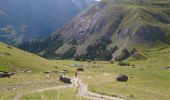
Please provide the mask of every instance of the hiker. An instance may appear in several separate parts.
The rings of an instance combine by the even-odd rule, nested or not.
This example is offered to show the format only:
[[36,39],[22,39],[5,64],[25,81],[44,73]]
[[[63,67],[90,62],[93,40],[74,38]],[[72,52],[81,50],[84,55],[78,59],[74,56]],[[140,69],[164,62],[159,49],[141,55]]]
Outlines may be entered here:
[[75,73],[76,78],[78,75],[77,70]]
[[46,74],[47,79],[50,79],[50,75],[48,74]]

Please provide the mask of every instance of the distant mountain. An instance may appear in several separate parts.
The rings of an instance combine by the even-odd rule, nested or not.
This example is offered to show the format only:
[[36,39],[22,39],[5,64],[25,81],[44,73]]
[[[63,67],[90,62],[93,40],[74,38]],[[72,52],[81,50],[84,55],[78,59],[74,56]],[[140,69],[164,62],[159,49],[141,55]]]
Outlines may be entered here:
[[117,59],[124,59],[135,53],[137,51],[135,48],[146,45],[149,45],[153,43],[163,43],[167,44],[170,43],[170,4],[169,0],[103,0],[90,8],[89,8],[82,12],[58,31],[54,32],[50,37],[44,40],[32,42],[33,43],[25,43],[19,46],[28,51],[39,54],[45,57],[52,58],[60,57],[63,58],[67,58],[74,57],[86,59],[86,58],[95,59],[93,58],[112,59],[110,58]]
[[15,44],[20,42],[24,40],[30,40],[45,37],[52,33],[54,30],[58,29],[77,14],[83,9],[94,2],[94,0],[0,0],[0,41],[3,42],[10,44]]

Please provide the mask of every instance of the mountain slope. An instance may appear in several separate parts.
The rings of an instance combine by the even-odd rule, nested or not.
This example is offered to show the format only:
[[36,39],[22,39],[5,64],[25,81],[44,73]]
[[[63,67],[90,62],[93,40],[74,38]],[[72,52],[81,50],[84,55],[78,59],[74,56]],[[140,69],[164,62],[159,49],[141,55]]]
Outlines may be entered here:
[[3,42],[10,44],[14,44],[19,43],[25,40],[30,40],[45,37],[49,35],[55,30],[59,28],[65,23],[72,18],[77,14],[83,9],[95,1],[93,0],[42,0],[11,0],[0,0],[0,41]]
[[[114,53],[113,57],[116,57],[120,53],[122,49],[126,48],[130,48],[137,47],[144,44],[149,45],[156,42],[170,43],[170,12],[169,14],[170,8],[170,2],[167,0],[149,0],[151,1],[145,0],[104,0],[82,12],[70,22],[68,23],[58,31],[54,32],[46,41],[50,41],[47,46],[44,46],[43,48],[39,49],[41,54],[46,57],[50,57],[63,56],[64,54],[64,58],[67,58],[75,56],[84,56],[89,57],[87,56],[96,55],[91,58],[101,58],[102,54],[106,56],[106,58],[110,58],[110,54]],[[55,44],[55,40],[60,40],[60,44]],[[37,42],[38,47],[42,47],[40,45],[44,42],[39,43]],[[31,51],[27,49],[23,46],[19,46],[22,48]],[[32,45],[32,43],[29,44]]]
[[45,59],[32,54],[27,52],[25,52],[16,48],[10,46],[2,43],[0,41],[0,71],[10,71],[14,70],[18,71],[23,70],[30,70],[34,72],[41,71],[46,71],[55,69],[55,64],[51,61],[49,61]]

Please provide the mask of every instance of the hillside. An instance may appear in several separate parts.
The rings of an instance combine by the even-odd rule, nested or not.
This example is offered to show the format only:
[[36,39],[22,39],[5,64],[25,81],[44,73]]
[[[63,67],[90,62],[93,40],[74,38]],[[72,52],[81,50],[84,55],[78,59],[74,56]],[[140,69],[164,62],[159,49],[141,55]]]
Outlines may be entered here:
[[[48,61],[36,56],[30,56],[33,55],[14,48],[12,49],[6,45],[1,43],[0,46],[0,51],[6,53],[0,53],[0,62],[2,62],[5,56],[5,63],[11,63],[11,59],[15,57],[14,61],[18,64],[22,64],[30,61],[29,66],[37,64],[35,68],[30,67],[31,71],[37,71],[41,73],[18,73],[10,78],[1,78],[0,85],[0,90],[4,92],[0,92],[0,100],[12,100],[19,94],[21,94],[20,100],[36,100],[38,99],[43,100],[43,98],[51,100],[51,99],[58,100],[67,100],[70,98],[77,100],[81,100],[82,97],[79,97],[77,93],[80,86],[71,88],[60,89],[54,90],[55,89],[50,90],[49,88],[55,88],[67,85],[62,83],[58,81],[59,76],[62,73],[51,73],[49,78],[47,78],[47,75],[41,72],[49,70],[54,71],[68,70],[70,72],[66,73],[66,77],[74,77],[75,72],[77,69],[77,67],[71,67],[71,65],[84,66],[84,72],[80,72],[79,76],[84,83],[88,84],[88,90],[91,92],[114,97],[119,98],[123,98],[133,100],[138,100],[136,99],[145,100],[169,100],[170,96],[169,94],[170,92],[170,72],[169,68],[170,64],[170,45],[161,44],[157,44],[150,46],[147,45],[140,48],[138,48],[138,53],[129,58],[125,62],[126,64],[130,64],[130,66],[118,65],[119,63],[115,62],[111,63],[108,61],[99,61],[91,62],[91,68],[89,65],[89,61],[84,61],[62,60],[55,60],[52,62],[48,60]],[[119,74],[123,74],[128,75],[129,79],[127,82],[119,82],[114,78]],[[54,62],[58,68],[54,69],[49,66],[53,66]],[[13,57],[8,57],[9,53],[15,56]],[[45,62],[48,63],[49,67],[45,65]],[[38,91],[43,89],[43,90],[47,89],[47,91]],[[18,66],[19,69],[22,69],[23,67]],[[44,64],[41,67],[40,64]],[[101,79],[103,81],[97,81]],[[4,57],[1,56],[5,54]],[[0,66],[1,70],[3,68]]]
[[95,1],[93,0],[49,0],[51,1],[45,0],[11,0],[0,0],[0,41],[3,42],[14,45],[14,44],[19,43],[26,40],[33,40],[39,38],[45,37],[50,35],[53,31],[58,29],[62,26],[68,21],[76,15],[83,9],[85,8],[93,2]]
[[53,62],[40,57],[27,52],[23,51],[11,46],[1,43],[0,44],[0,71],[12,71],[16,70],[14,71],[29,70],[35,72],[39,72],[43,71],[54,70],[55,68],[55,63]]
[[[97,4],[87,9],[82,12],[76,17],[71,21],[65,25],[59,30],[55,32],[49,37],[47,39],[30,43],[24,43],[18,47],[31,52],[37,53],[45,57],[50,58],[54,58],[58,57],[65,58],[76,57],[84,59],[95,59],[93,58],[111,59],[111,55],[115,59],[120,55],[121,51],[127,53],[127,49],[131,50],[132,48],[137,48],[143,45],[151,45],[155,43],[159,43],[168,44],[170,43],[170,12],[169,14],[170,8],[170,2],[167,0],[126,0],[103,0]],[[134,49],[130,52],[137,51]],[[125,58],[127,57],[122,57]]]

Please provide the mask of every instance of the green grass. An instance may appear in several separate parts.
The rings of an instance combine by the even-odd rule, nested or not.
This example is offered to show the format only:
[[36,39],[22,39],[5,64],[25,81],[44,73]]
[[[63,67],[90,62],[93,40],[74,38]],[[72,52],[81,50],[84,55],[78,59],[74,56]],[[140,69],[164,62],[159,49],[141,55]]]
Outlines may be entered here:
[[16,70],[18,71],[24,69],[28,69],[34,72],[46,71],[50,70],[54,70],[55,68],[55,63],[52,61],[47,60],[35,55],[18,49],[13,47],[11,48],[9,48],[9,46],[2,43],[0,43],[0,70],[5,71],[12,70]]
[[86,100],[81,97],[78,97],[76,96],[77,90],[76,88],[68,88],[66,89],[56,90],[48,91],[40,93],[29,94],[22,96],[21,100]]
[[[50,74],[50,78],[47,78],[46,74],[45,74],[42,72],[49,71],[59,71],[65,69],[64,67],[63,69],[63,64],[61,65],[56,61],[48,60],[35,55],[18,49],[14,47],[12,47],[2,43],[0,43],[0,71],[11,71],[15,70],[17,73],[13,76],[10,78],[0,78],[0,91],[4,91],[2,92],[0,92],[0,100],[11,100],[17,93],[24,92],[24,93],[27,92],[42,88],[52,87],[60,85],[62,85],[63,84],[58,81],[59,74]],[[21,70],[25,70],[28,69],[32,72],[28,73],[21,72],[23,71]],[[71,75],[72,75],[72,73],[68,74]]]
[[[156,45],[145,44],[138,46],[134,45],[138,52],[137,54],[124,61],[136,66],[133,68],[130,66],[119,66],[116,61],[113,65],[109,62],[101,61],[96,61],[96,65],[102,66],[99,68],[85,68],[85,73],[80,73],[80,77],[82,78],[84,82],[88,83],[89,89],[90,91],[98,93],[112,96],[116,96],[132,100],[137,100],[135,99],[144,100],[169,100],[170,96],[170,70],[165,68],[170,66],[170,45],[161,44],[155,42]],[[76,97],[76,93],[77,89],[74,88],[64,89],[57,91],[48,91],[40,93],[27,94],[31,91],[37,90],[37,89],[63,85],[63,84],[58,81],[58,74],[51,74],[50,79],[47,79],[45,74],[41,72],[52,70],[70,70],[70,73],[66,74],[68,76],[73,77],[76,70],[76,68],[69,67],[70,64],[84,64],[88,65],[88,62],[78,62],[70,60],[58,60],[54,61],[48,60],[27,52],[22,51],[14,47],[10,48],[6,45],[0,42],[0,70],[5,71],[10,71],[15,70],[19,72],[19,73],[15,75],[11,78],[0,78],[0,91],[4,91],[0,93],[0,100],[11,100],[18,93],[23,92],[24,96],[20,99],[25,100],[40,100],[44,98],[48,100],[57,100],[55,99],[63,100],[67,100],[71,99],[76,100],[80,100],[84,98]],[[135,32],[142,26],[149,23],[149,24],[158,26],[162,29],[168,34],[170,33],[170,25],[162,22],[156,18],[153,18],[152,13],[158,15],[165,16],[169,21],[170,17],[169,13],[169,8],[165,9],[157,6],[154,7],[150,4],[144,5],[146,4],[141,5],[134,3],[123,3],[125,4],[118,3],[111,3],[116,1],[104,0],[111,2],[109,8],[106,12],[111,15],[115,12],[118,14],[127,14],[120,25],[118,29],[129,29],[131,33]],[[88,41],[79,47],[78,53],[83,52],[89,44],[93,44],[97,39],[99,35],[97,33],[92,35]],[[117,82],[115,78],[116,74],[125,74],[129,76],[128,82]],[[112,16],[107,24],[109,26],[103,30],[103,32],[108,31],[114,20],[118,18]],[[88,14],[90,19],[95,11],[99,11],[94,9],[84,14]],[[31,70],[31,73],[24,73],[20,72],[22,69],[27,69]],[[124,44],[127,40],[127,39],[117,41]],[[65,31],[65,36],[70,33],[70,32]],[[113,35],[113,40],[116,44],[116,40]],[[129,43],[131,46],[135,42]],[[156,0],[161,1],[163,0]],[[163,1],[169,1],[165,0]]]
[[41,73],[29,73],[25,74],[23,73],[19,73],[15,75],[10,78],[0,78],[0,90],[4,92],[0,92],[0,100],[12,100],[9,98],[13,98],[17,93],[25,93],[39,89],[43,88],[54,87],[59,86],[64,84],[60,82],[59,83],[58,78],[59,76],[55,74],[50,74],[50,78],[47,78],[45,74]]
[[[95,92],[103,94],[112,96],[116,96],[126,98],[132,100],[140,99],[141,100],[152,100],[150,99],[157,100],[169,100],[170,96],[169,97],[170,91],[170,70],[165,68],[166,67],[170,66],[170,62],[169,64],[170,58],[170,49],[169,47],[165,47],[159,46],[161,47],[151,46],[153,47],[143,50],[141,49],[139,52],[147,57],[147,59],[138,60],[141,56],[129,58],[126,62],[130,63],[131,65],[135,64],[135,68],[132,68],[132,66],[119,66],[115,63],[117,65],[108,64],[110,63],[100,64],[104,67],[102,69],[98,69],[88,70],[89,72],[83,76],[86,82],[87,81],[89,85],[89,90]],[[129,76],[129,80],[130,81],[121,83],[122,82],[117,82],[115,78],[114,77],[118,74],[125,74]]]
[[[137,58],[134,56],[130,57],[127,61],[127,62],[140,65],[143,66],[157,68],[161,68],[165,67],[170,66],[170,62],[169,64],[170,58],[170,45],[160,44],[159,45],[157,44],[158,45],[152,44],[154,45],[150,45],[149,47],[142,46],[138,48],[137,48],[139,52],[142,55],[138,58]],[[138,59],[143,59],[139,61]],[[142,58],[146,58],[144,59]]]
[[[90,91],[91,91],[95,92],[112,96],[118,96],[127,98],[131,99],[150,100],[151,98],[155,100],[168,100],[170,91],[169,89],[170,85],[169,86],[170,79],[170,75],[169,77],[170,72],[166,70],[154,69],[145,68],[144,70],[140,70],[139,68],[132,69],[134,68],[127,68],[116,66],[118,67],[112,67],[112,73],[108,72],[111,73],[107,75],[107,70],[104,71],[106,72],[102,74],[104,75],[97,75],[93,77],[91,77],[87,80],[90,85],[89,86]],[[114,77],[118,74],[125,74],[129,76],[129,81],[124,83],[119,82],[118,83]],[[129,97],[133,94],[133,98]],[[101,81],[96,81],[99,80]],[[131,77],[133,78],[130,78]]]
[[[165,68],[170,66],[170,46],[168,45],[161,44],[159,45],[144,45],[137,48],[138,54],[129,58],[125,62],[132,64],[130,65],[135,65],[135,69],[130,66],[119,66],[116,61],[113,65],[109,62],[103,61],[96,61],[96,65],[101,66],[98,68],[88,68],[90,67],[85,68],[85,72],[80,73],[79,75],[83,80],[84,82],[88,83],[90,91],[102,94],[113,96],[121,97],[132,100],[137,100],[135,99],[144,100],[169,100],[170,96],[170,70]],[[28,94],[32,91],[43,88],[58,86],[63,84],[58,81],[59,74],[51,74],[49,79],[41,72],[48,70],[70,70],[70,73],[66,74],[67,76],[74,77],[75,70],[77,69],[68,65],[75,64],[81,64],[88,65],[89,63],[85,61],[83,62],[79,61],[67,60],[60,60],[50,61],[31,54],[20,50],[15,48],[10,49],[6,46],[8,45],[0,44],[0,62],[1,60],[0,66],[4,66],[0,70],[10,70],[15,65],[17,69],[21,69],[26,67],[24,66],[31,62],[29,67],[32,71],[37,73],[24,73],[20,72],[10,78],[0,78],[0,90],[4,92],[0,92],[0,100],[10,100],[18,93],[23,92],[24,94],[21,100],[34,100],[38,99],[42,100],[42,98],[52,100],[58,98],[61,100],[68,100],[68,98],[72,98],[75,100],[80,100],[84,98],[77,97],[76,94],[77,89],[73,88],[58,90],[51,91],[47,91],[40,93],[36,93]],[[129,76],[128,82],[117,82],[115,78],[116,74],[125,74]],[[4,55],[4,51],[5,53],[9,53],[13,56]],[[25,59],[18,59],[22,57]],[[8,66],[5,64],[10,63]],[[42,67],[47,66],[44,68]]]

